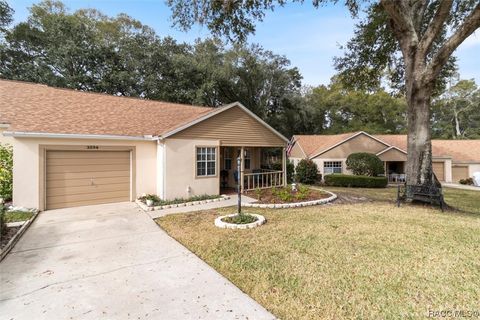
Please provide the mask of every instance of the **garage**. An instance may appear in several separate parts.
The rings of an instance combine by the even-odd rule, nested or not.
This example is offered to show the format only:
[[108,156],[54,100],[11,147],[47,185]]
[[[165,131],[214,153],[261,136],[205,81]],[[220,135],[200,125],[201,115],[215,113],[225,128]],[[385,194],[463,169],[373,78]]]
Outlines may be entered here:
[[469,171],[468,166],[453,166],[452,169],[452,174],[453,182],[456,183],[463,179],[466,179],[470,176],[468,175]]
[[46,173],[45,177],[46,203],[46,209],[54,209],[79,206],[98,204],[117,202],[130,201],[131,189],[131,168],[130,151],[82,151],[46,150]]
[[433,167],[433,170],[438,180],[443,182],[444,180],[445,182],[445,171],[444,166],[445,166],[444,162],[434,162],[432,163]]

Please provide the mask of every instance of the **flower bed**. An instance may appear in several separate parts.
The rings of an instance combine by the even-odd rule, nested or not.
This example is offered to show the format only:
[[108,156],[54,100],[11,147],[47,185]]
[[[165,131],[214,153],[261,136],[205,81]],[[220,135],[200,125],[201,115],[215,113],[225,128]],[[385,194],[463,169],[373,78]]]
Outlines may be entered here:
[[262,215],[256,214],[252,214],[244,214],[240,216],[237,214],[232,214],[224,216],[221,216],[215,219],[214,223],[217,227],[221,228],[232,229],[249,229],[257,227],[265,223],[266,219]]
[[38,215],[38,210],[26,210],[12,210],[4,212],[3,218],[5,223],[3,233],[0,238],[0,261],[4,258],[13,247]]
[[[186,199],[182,198],[178,198],[171,200],[161,200],[158,196],[154,195],[146,195],[137,199],[136,202],[144,211],[152,211],[173,208],[179,207],[196,205],[226,200],[230,199],[230,197],[225,195],[202,195],[191,197]],[[148,207],[146,203],[147,199],[153,200],[153,205]]]
[[275,188],[250,191],[245,194],[248,196],[257,199],[258,201],[254,203],[245,203],[241,206],[249,207],[272,208],[286,208],[306,206],[316,205],[326,203],[334,200],[338,197],[329,191],[314,189],[304,186],[299,186],[297,191],[292,191],[291,185],[284,188]]

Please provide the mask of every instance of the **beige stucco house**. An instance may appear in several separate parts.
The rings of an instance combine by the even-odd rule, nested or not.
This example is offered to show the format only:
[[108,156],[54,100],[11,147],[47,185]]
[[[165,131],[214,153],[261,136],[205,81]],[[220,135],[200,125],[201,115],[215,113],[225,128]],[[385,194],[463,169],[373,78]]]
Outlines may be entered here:
[[[295,163],[304,158],[314,160],[323,176],[332,173],[350,173],[346,166],[346,159],[351,153],[366,152],[375,154],[384,162],[386,174],[391,182],[405,182],[405,165],[407,158],[407,135],[372,135],[361,131],[357,132],[332,135],[295,135],[292,139],[294,145],[291,151],[290,158]],[[474,172],[480,172],[480,140],[432,140],[433,156],[433,169],[439,181],[458,183],[460,179],[472,177]]]
[[[222,188],[232,188],[239,179],[244,190],[253,188],[285,185],[285,148],[288,140],[239,103],[234,103],[218,108],[209,108],[83,92],[24,82],[0,80],[0,142],[13,145],[14,159],[13,203],[18,206],[37,208],[41,210],[113,202],[132,201],[142,194],[158,194],[162,199],[184,198],[204,194],[220,194]],[[276,160],[283,161],[282,170],[272,170],[269,165],[276,155]],[[243,161],[240,175],[236,171],[236,159],[239,155]]]

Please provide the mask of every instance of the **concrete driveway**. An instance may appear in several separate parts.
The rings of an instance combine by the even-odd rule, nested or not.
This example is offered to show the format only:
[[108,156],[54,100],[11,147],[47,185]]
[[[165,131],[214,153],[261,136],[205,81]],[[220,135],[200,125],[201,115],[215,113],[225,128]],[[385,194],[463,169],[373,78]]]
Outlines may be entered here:
[[160,229],[149,217],[132,203],[123,203],[56,210],[41,213],[13,250],[0,264],[0,319],[270,319],[275,318],[257,303]]

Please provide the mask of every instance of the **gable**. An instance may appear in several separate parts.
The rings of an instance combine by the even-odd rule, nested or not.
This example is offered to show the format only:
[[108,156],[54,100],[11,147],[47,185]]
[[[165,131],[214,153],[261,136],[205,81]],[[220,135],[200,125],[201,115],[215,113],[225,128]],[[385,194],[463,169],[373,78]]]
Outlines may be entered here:
[[239,106],[234,106],[226,110],[170,136],[171,138],[194,139],[219,140],[221,145],[236,146],[255,146],[276,147],[285,146],[286,142],[263,123],[250,115]]
[[340,144],[337,146],[323,153],[316,156],[315,158],[328,158],[332,159],[341,158],[347,158],[350,154],[360,152],[366,152],[376,154],[381,151],[385,149],[387,145],[380,142],[369,136],[365,134],[359,134],[353,138]]
[[407,159],[407,155],[404,153],[394,148],[392,148],[387,151],[384,152],[377,156],[383,161],[406,161]]
[[292,158],[306,158],[306,156],[301,147],[299,143],[297,141],[292,148],[291,152],[289,157]]

